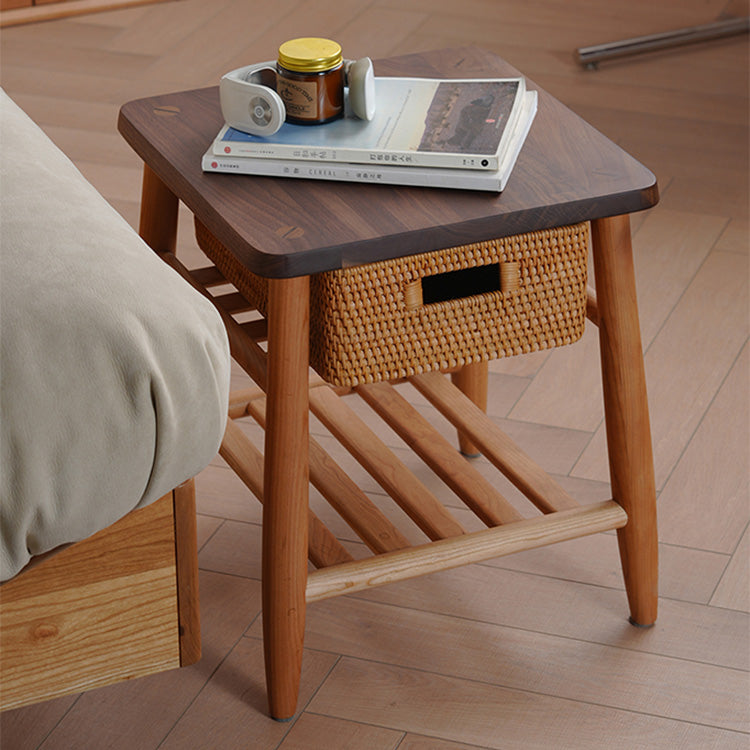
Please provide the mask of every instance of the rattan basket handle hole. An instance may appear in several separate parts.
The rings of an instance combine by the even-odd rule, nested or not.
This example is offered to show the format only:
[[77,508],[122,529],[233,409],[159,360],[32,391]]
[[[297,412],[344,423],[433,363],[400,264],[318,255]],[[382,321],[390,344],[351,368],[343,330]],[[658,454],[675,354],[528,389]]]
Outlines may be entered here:
[[510,261],[478,266],[426,276],[407,283],[404,289],[404,299],[407,310],[415,310],[425,305],[461,299],[466,297],[494,292],[512,292],[520,289],[520,262]]

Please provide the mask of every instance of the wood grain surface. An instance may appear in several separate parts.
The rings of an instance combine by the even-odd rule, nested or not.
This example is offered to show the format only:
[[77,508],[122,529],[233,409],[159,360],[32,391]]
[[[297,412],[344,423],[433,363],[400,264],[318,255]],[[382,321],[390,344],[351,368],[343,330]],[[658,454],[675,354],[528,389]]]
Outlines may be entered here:
[[[539,90],[539,111],[505,192],[498,195],[428,188],[402,188],[203,173],[199,162],[223,123],[216,87],[135,100],[123,106],[117,126],[126,140],[160,178],[249,269],[266,277],[289,277],[364,263],[645,209],[658,201],[656,179],[650,171],[530,80],[527,87]],[[472,48],[459,48],[376,61],[376,74],[442,77],[507,77],[521,74],[494,54]]]

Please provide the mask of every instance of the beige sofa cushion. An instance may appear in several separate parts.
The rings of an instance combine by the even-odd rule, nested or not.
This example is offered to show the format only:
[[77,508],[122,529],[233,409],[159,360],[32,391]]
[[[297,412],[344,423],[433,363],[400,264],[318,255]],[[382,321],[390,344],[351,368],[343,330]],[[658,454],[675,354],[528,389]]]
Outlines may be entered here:
[[30,119],[0,89],[0,581],[13,576],[33,556],[88,536],[136,508],[150,503],[205,467],[215,456],[223,434],[227,410],[229,374],[228,344],[222,321],[213,306],[161,261]]

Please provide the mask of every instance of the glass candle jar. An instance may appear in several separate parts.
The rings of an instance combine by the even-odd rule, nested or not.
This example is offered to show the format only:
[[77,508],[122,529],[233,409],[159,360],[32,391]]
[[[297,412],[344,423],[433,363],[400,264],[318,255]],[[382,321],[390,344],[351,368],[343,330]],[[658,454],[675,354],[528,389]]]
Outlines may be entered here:
[[344,112],[344,70],[341,46],[333,41],[320,38],[298,38],[286,42],[279,47],[277,66],[277,91],[284,103],[286,110],[286,121],[296,124],[322,124],[342,116]]

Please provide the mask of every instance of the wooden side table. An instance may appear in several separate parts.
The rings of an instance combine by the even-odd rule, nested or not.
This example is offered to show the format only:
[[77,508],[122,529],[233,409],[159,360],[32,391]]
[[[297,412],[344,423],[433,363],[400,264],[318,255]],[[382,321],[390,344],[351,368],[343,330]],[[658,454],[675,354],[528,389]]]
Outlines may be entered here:
[[[140,232],[153,249],[211,297],[210,288],[228,281],[239,287],[246,273],[267,280],[266,320],[240,325],[232,314],[247,305],[235,294],[214,298],[227,323],[233,355],[261,388],[233,397],[231,417],[251,415],[266,428],[265,453],[261,457],[230,419],[221,454],[263,502],[263,567],[264,646],[271,716],[285,720],[295,713],[302,656],[306,602],[616,527],[632,622],[645,627],[655,623],[657,603],[657,538],[653,463],[628,214],[654,206],[659,198],[655,178],[648,170],[544,91],[539,90],[539,112],[506,190],[499,195],[454,191],[203,174],[199,160],[222,124],[216,87],[137,100],[121,108],[119,130],[145,163]],[[588,295],[587,315],[599,328],[604,401],[613,500],[580,508],[484,416],[479,406],[486,387],[486,366],[472,364],[453,374],[454,386],[441,373],[418,374],[410,380],[457,426],[466,445],[473,444],[525,491],[544,515],[525,519],[487,487],[487,501],[478,500],[472,465],[432,436],[422,441],[422,457],[486,516],[489,529],[468,534],[365,428],[333,387],[309,375],[310,275],[490,239],[564,226],[590,220],[597,290]],[[407,511],[433,542],[404,549],[404,538],[308,435],[308,414],[310,409]],[[460,48],[377,61],[376,74],[440,77],[499,77],[519,73],[492,53]],[[190,272],[174,257],[178,200],[183,202],[230,257],[235,271],[221,273],[213,266]],[[307,507],[309,481],[317,486],[376,554],[356,562]],[[422,423],[383,384],[354,388],[417,447]],[[318,569],[308,575],[307,555]],[[267,354],[257,342],[267,338]]]

